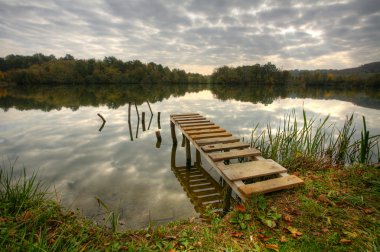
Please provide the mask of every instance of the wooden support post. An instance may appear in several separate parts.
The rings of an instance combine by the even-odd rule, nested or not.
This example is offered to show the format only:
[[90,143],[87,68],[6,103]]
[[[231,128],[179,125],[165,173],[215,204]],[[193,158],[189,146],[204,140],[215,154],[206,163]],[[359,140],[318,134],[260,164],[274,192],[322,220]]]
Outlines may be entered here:
[[197,165],[201,165],[201,155],[199,150],[197,148],[196,151],[196,163]]
[[138,116],[138,120],[136,130],[136,134],[135,138],[137,139],[138,138],[138,134],[139,128],[140,119]]
[[171,134],[172,140],[174,145],[177,145],[177,141],[175,129],[175,124],[171,121],[170,120]]
[[142,130],[145,131],[146,131],[145,122],[145,112],[142,112]]
[[173,145],[172,147],[171,154],[171,167],[176,167],[176,155],[177,145]]
[[190,143],[189,139],[186,138],[186,163],[187,168],[190,168],[191,166],[191,156]]
[[128,120],[128,124],[130,135],[131,141],[133,141],[133,134],[130,120]]
[[158,112],[158,120],[157,118],[158,124],[158,129],[161,129],[160,120],[160,118],[161,112]]
[[182,138],[181,147],[185,147],[185,140],[186,138],[184,134],[182,134]]
[[161,136],[160,131],[156,131],[156,136],[157,140],[156,144],[156,148],[160,148],[160,147],[162,140]]
[[128,109],[128,121],[130,121],[131,115],[131,102],[129,102]]
[[224,192],[225,192],[224,196],[223,205],[223,214],[229,213],[228,212],[230,209],[232,193],[232,188],[226,183],[225,182],[225,187]]

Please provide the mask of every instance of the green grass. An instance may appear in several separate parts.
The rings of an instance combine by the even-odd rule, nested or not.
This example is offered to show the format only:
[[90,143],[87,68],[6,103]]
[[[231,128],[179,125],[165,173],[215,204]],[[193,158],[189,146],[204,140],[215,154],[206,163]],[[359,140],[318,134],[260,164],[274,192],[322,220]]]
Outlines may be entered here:
[[[119,232],[110,225],[96,226],[94,222],[81,216],[77,213],[62,208],[57,202],[50,198],[45,186],[38,180],[36,175],[28,176],[24,171],[20,176],[16,176],[12,168],[7,167],[1,166],[0,237],[0,248],[5,251],[378,251],[380,247],[380,185],[378,181],[380,170],[372,167],[360,164],[346,167],[333,166],[329,169],[302,172],[298,175],[305,181],[305,186],[298,189],[275,193],[265,196],[256,196],[243,205],[235,205],[230,213],[223,217],[209,211],[204,215],[208,217],[209,222],[200,222],[193,219],[172,222],[166,225],[139,231],[127,231]],[[112,212],[104,205],[109,214]]]
[[258,125],[253,129],[250,142],[251,146],[259,149],[264,157],[273,159],[281,163],[290,168],[297,167],[297,165],[293,165],[295,161],[299,161],[303,159],[307,162],[309,160],[313,164],[317,164],[317,168],[324,168],[319,164],[324,163],[338,165],[359,163],[366,164],[370,164],[372,159],[379,161],[379,143],[380,135],[375,135],[371,136],[367,128],[365,117],[363,117],[363,128],[361,131],[361,138],[353,139],[356,132],[354,125],[354,115],[347,116],[344,124],[342,128],[337,128],[334,124],[329,122],[330,116],[324,118],[319,120],[312,118],[308,119],[305,110],[303,110],[301,123],[298,119],[294,109],[290,114],[286,115],[278,128],[272,128],[271,123],[267,125],[266,129],[257,135],[256,132]]

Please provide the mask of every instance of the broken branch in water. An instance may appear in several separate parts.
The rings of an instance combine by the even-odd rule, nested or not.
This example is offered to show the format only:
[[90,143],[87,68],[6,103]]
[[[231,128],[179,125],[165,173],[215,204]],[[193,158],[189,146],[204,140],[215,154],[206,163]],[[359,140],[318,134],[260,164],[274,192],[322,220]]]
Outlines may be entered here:
[[103,128],[106,122],[106,121],[102,115],[98,113],[97,115],[101,118],[103,122],[100,128],[99,127],[99,131],[102,131]]

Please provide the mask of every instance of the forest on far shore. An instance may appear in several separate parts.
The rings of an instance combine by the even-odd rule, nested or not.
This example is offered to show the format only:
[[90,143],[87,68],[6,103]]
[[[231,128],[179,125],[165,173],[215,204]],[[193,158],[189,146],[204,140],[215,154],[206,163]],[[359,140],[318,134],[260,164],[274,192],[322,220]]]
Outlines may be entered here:
[[0,59],[0,85],[72,85],[95,84],[207,84],[242,85],[258,84],[263,85],[282,85],[286,84],[319,85],[346,85],[358,87],[380,87],[380,62],[371,63],[355,68],[340,70],[281,70],[272,63],[251,65],[234,67],[224,66],[216,68],[211,75],[203,75],[196,73],[188,73],[180,69],[173,69],[152,62],[144,63],[138,60],[128,61],[123,61],[112,56],[106,57],[102,60],[90,59],[75,59],[72,55],[66,54],[65,57],[57,58],[53,55],[46,55],[38,53],[31,56],[14,55],[12,54]]

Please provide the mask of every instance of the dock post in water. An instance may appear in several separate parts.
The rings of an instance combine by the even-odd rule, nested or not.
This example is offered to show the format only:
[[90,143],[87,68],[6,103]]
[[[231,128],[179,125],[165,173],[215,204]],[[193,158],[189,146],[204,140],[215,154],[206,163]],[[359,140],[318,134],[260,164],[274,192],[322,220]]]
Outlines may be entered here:
[[175,125],[171,120],[170,124],[171,130],[171,134],[172,140],[174,145],[177,145],[177,141],[175,129]]
[[158,129],[161,129],[160,120],[160,118],[161,112],[158,112],[158,120],[157,118],[158,125]]
[[156,131],[156,136],[157,140],[156,144],[156,148],[160,148],[161,142],[162,142],[162,138],[160,132],[161,131]]
[[145,112],[142,112],[142,130],[145,131],[146,131],[145,122]]
[[187,168],[190,168],[191,166],[191,157],[190,142],[188,138],[185,139],[186,143],[186,164]]

